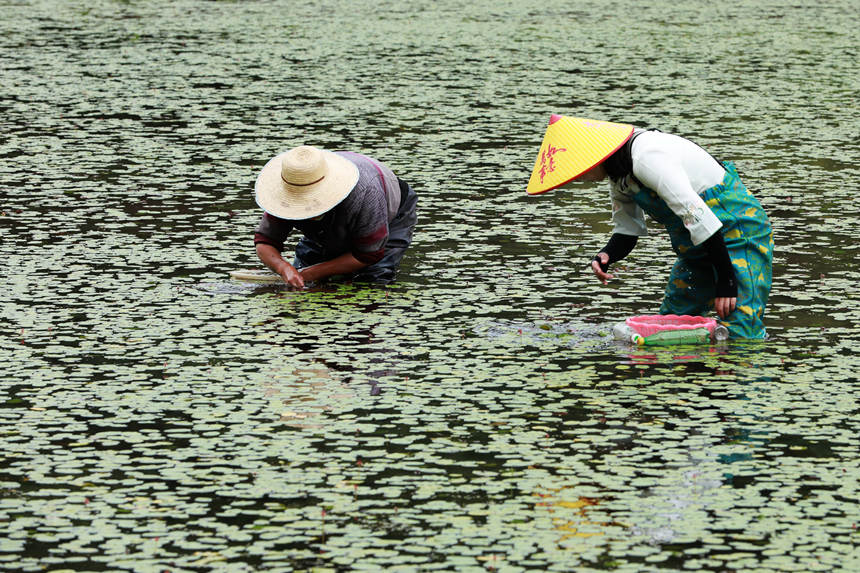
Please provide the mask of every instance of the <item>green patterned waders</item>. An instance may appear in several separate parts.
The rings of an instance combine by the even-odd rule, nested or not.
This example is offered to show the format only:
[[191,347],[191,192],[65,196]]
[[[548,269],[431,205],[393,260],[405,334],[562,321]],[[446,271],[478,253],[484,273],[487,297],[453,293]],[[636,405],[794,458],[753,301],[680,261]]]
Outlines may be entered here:
[[[721,183],[706,190],[701,195],[706,204],[723,224],[721,231],[734,268],[738,284],[737,309],[722,322],[728,329],[731,338],[763,339],[766,334],[763,317],[772,282],[772,257],[774,245],[771,226],[766,214],[757,200],[749,193],[731,162],[725,162],[726,175]],[[670,235],[673,249],[678,256],[671,273],[660,310],[660,314],[703,315],[714,308],[715,286],[715,273],[702,247],[693,245],[688,231],[681,220],[653,190],[643,187],[633,197],[637,204],[656,221],[666,227]]]

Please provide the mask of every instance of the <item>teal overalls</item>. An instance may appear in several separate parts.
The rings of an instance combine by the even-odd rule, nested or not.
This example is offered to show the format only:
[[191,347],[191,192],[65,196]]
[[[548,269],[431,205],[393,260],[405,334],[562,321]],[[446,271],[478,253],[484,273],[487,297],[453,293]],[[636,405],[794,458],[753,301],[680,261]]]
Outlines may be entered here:
[[[736,310],[720,322],[728,328],[731,338],[743,338],[760,339],[766,336],[763,317],[772,282],[772,254],[774,245],[771,226],[767,216],[760,204],[749,192],[741,180],[732,162],[723,162],[726,174],[722,182],[700,194],[706,204],[724,225],[718,232],[722,233],[737,278],[738,294]],[[689,232],[681,220],[653,190],[642,187],[633,197],[636,203],[656,221],[666,227],[670,235],[673,249],[678,256],[671,273],[660,310],[660,314],[703,315],[714,308],[715,286],[714,271],[703,248],[692,244]]]

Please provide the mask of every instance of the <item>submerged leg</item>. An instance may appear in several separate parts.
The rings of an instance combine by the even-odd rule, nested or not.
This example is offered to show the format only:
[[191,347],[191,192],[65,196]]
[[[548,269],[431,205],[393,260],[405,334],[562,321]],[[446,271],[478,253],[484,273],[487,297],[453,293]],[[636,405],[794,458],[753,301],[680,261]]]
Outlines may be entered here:
[[738,283],[738,298],[736,310],[721,322],[729,329],[730,338],[741,338],[760,339],[766,336],[763,319],[772,281],[772,260],[774,244],[771,225],[763,208],[742,182],[732,164],[725,164],[728,174],[724,185],[716,187],[705,193],[704,198],[707,204],[723,223],[722,231]]
[[731,338],[741,338],[758,339],[765,338],[766,332],[763,321],[763,317],[771,286],[772,278],[771,262],[773,242],[769,235],[762,241],[751,241],[739,246],[730,246],[729,251],[738,281],[738,298],[736,310],[721,322],[728,328]]

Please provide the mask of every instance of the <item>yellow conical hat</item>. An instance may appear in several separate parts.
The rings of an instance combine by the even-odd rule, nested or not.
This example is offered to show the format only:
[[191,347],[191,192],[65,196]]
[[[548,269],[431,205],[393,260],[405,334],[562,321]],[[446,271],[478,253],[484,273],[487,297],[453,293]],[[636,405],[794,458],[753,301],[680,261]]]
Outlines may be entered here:
[[531,195],[540,194],[563,185],[569,182],[603,161],[624,144],[632,134],[634,126],[623,124],[562,116],[553,114],[546,132],[527,187],[527,193]]

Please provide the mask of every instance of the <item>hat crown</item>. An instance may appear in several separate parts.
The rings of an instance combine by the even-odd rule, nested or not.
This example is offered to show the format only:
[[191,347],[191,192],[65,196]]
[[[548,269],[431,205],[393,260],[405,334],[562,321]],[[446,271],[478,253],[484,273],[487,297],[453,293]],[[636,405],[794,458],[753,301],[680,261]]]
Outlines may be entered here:
[[327,164],[323,151],[311,146],[299,146],[289,151],[281,161],[281,177],[287,185],[298,187],[308,186],[321,181],[327,174]]

